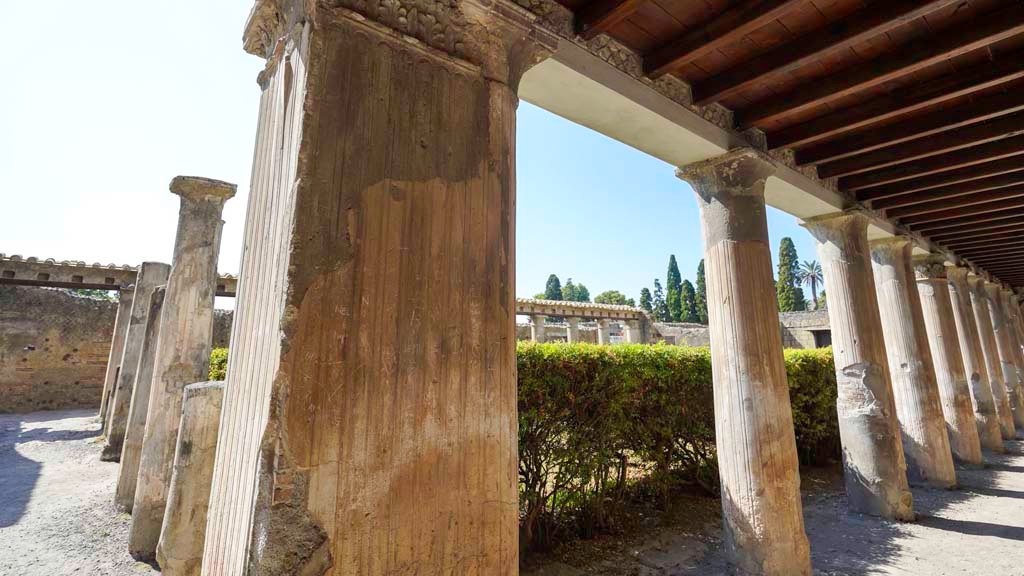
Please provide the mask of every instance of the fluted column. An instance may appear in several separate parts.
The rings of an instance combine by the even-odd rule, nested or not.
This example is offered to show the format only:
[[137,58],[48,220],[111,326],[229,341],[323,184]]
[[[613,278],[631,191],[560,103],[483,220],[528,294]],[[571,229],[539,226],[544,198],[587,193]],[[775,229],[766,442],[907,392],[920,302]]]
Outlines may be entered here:
[[107,363],[99,415],[100,422],[103,429],[107,428],[109,409],[120,366],[120,362],[123,355],[125,339],[130,321],[134,295],[134,286],[120,289],[114,329],[111,340],[111,345]]
[[1014,422],[1017,429],[1024,428],[1024,400],[1021,396],[1022,383],[1018,360],[1019,354],[1019,348],[1016,342],[1016,331],[1008,311],[1008,305],[1001,285],[991,282],[986,282],[986,291],[989,297],[990,309],[1001,366],[1014,417]]
[[207,380],[212,342],[214,301],[217,278],[217,267],[223,222],[221,218],[224,203],[236,194],[236,185],[210,179],[178,176],[171,181],[170,191],[180,197],[180,209],[171,270],[167,283],[161,317],[143,442],[129,537],[129,550],[136,559],[154,559],[164,515],[180,419],[183,390],[186,385]]
[[867,238],[868,219],[862,212],[850,211],[809,219],[804,225],[818,241],[818,254],[822,265],[831,329],[838,388],[837,408],[844,459],[844,472],[850,505],[855,511],[904,520],[913,520],[913,503],[906,476],[906,465],[896,413]]
[[799,488],[798,464],[787,380],[783,360],[765,211],[764,183],[774,170],[772,163],[748,148],[679,169],[679,176],[691,184],[697,195],[703,224],[714,391],[716,431],[726,543],[739,567],[755,575],[811,575],[809,548],[804,529]]
[[124,340],[123,352],[117,377],[111,394],[112,398],[109,409],[108,425],[105,431],[105,441],[101,454],[101,461],[120,461],[128,420],[133,392],[145,337],[145,328],[150,307],[150,297],[155,288],[166,283],[170,268],[167,264],[156,262],[144,262],[138,269],[129,323]]
[[1000,429],[1004,440],[1013,439],[1016,433],[1008,394],[1002,369],[999,358],[998,349],[989,308],[989,299],[984,286],[985,280],[973,274],[969,274],[967,280],[970,290],[971,302],[974,313],[986,369],[1000,423]]
[[610,344],[609,331],[609,321],[606,319],[599,319],[596,321],[597,325],[597,336],[598,344],[605,345]]
[[579,329],[579,325],[580,319],[578,318],[570,317],[566,319],[568,324],[567,333],[567,341],[571,343],[580,341]]
[[546,341],[546,321],[547,317],[542,315],[530,315],[531,325],[531,337],[534,342],[542,343]]
[[964,367],[956,324],[954,319],[944,257],[936,255],[913,259],[917,285],[926,333],[950,446],[954,457],[966,464],[979,465],[983,463],[980,440],[972,406],[970,389]]
[[962,267],[947,267],[947,275],[953,314],[965,373],[967,377],[975,420],[982,448],[1000,453],[1005,451],[1000,430],[1000,423],[986,365],[967,281],[968,270]]

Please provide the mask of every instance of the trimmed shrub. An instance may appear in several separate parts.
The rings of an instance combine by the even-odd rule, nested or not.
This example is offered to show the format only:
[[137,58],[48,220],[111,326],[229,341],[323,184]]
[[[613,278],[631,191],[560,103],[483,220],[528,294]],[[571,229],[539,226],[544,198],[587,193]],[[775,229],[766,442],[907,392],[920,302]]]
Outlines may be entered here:
[[225,380],[228,357],[228,348],[216,348],[211,351],[210,365],[208,375],[209,380],[217,380],[221,381]]

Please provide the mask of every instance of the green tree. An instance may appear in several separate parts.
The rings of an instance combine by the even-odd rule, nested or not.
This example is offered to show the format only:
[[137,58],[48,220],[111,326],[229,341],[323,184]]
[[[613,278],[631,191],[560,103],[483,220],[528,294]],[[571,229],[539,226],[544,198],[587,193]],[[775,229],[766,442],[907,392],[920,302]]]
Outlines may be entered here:
[[78,296],[83,296],[96,299],[100,299],[110,301],[117,301],[117,293],[118,292],[98,289],[78,288],[68,288],[63,291]]
[[546,294],[542,292],[542,293],[535,294],[533,297],[535,299],[541,300],[546,299]]
[[670,319],[667,304],[665,300],[664,291],[659,280],[655,278],[652,300],[652,304],[655,320],[663,322],[668,322]]
[[702,258],[697,269],[696,286],[696,296],[695,294],[698,322],[707,326],[708,323],[708,316],[707,297],[705,271],[705,262]]
[[826,293],[823,289],[818,297],[817,302],[817,308],[815,309],[827,310],[827,304]]
[[572,278],[568,278],[566,282],[562,287],[561,292],[561,300],[577,302],[590,302],[590,295],[589,291],[585,285],[573,283]]
[[544,296],[544,299],[558,301],[562,300],[562,288],[561,283],[557,275],[551,274],[548,278],[546,285]]
[[699,318],[696,301],[696,294],[693,284],[688,280],[683,280],[681,287],[681,292],[682,310],[681,321],[689,323],[699,323]]
[[785,236],[780,243],[778,262],[778,272],[776,281],[778,304],[780,312],[800,311],[805,310],[806,306],[803,293],[797,282],[796,273],[799,262],[796,250],[791,238]]
[[590,294],[588,289],[585,285],[581,284],[576,284],[576,294],[578,302],[590,302]]
[[667,272],[666,285],[667,295],[666,300],[670,321],[681,321],[683,314],[683,309],[681,291],[681,277],[675,256],[670,254],[670,258]]
[[641,289],[640,296],[640,307],[649,313],[653,312],[652,298],[650,290],[645,287]]
[[630,305],[631,299],[627,299],[625,295],[616,290],[608,290],[597,295],[594,299],[595,303],[618,305]]
[[812,293],[812,299],[814,304],[814,308],[818,309],[820,305],[817,292],[818,286],[823,283],[822,269],[819,263],[814,260],[808,260],[801,263],[796,273],[796,279],[798,283],[809,285]]

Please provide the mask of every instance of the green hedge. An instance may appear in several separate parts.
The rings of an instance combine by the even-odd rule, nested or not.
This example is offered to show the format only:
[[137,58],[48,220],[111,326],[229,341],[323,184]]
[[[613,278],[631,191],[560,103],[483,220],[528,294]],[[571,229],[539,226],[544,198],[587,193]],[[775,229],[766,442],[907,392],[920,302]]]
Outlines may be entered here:
[[[520,529],[523,548],[545,547],[572,535],[585,535],[606,529],[637,489],[663,495],[678,483],[696,483],[716,493],[718,482],[714,437],[713,391],[709,349],[659,345],[600,345],[520,342],[517,348],[519,433]],[[803,463],[821,463],[839,456],[835,373],[830,349],[785,351],[799,457]],[[228,351],[218,348],[211,357],[210,379],[223,379]]]

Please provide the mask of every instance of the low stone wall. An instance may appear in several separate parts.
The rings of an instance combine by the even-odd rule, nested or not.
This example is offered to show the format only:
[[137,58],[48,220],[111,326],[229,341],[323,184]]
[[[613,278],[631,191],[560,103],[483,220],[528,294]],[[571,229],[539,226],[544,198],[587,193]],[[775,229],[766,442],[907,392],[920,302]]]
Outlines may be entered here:
[[[99,407],[112,333],[117,310],[117,302],[78,295],[59,289],[13,286],[0,286],[0,413],[19,413],[43,410]],[[215,315],[214,347],[227,347],[231,329],[232,311],[218,310]]]
[[656,322],[654,328],[653,341],[684,346],[710,346],[710,339],[707,325],[691,323],[678,323]]

